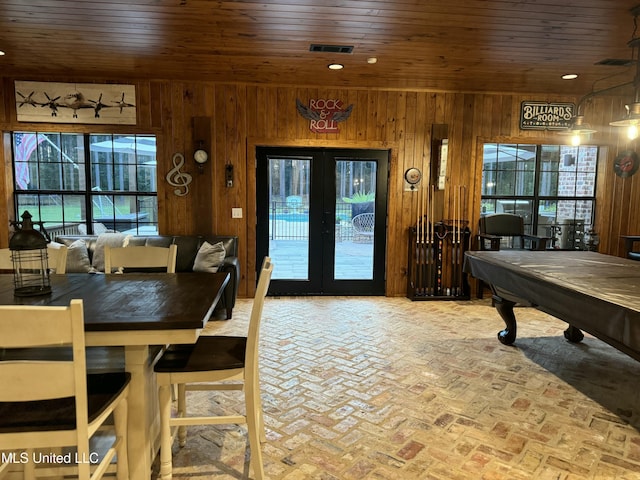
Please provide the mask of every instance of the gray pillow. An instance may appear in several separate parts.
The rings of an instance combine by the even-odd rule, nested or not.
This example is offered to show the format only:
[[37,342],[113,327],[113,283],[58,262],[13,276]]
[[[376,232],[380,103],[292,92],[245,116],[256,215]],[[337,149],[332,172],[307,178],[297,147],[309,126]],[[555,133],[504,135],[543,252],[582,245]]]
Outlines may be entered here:
[[199,249],[194,262],[193,271],[196,272],[201,272],[216,273],[219,267],[225,259],[226,253],[223,243],[219,242],[212,245],[205,241]]
[[91,264],[89,258],[86,242],[82,239],[78,239],[69,245],[67,250],[66,273],[87,273],[91,271]]

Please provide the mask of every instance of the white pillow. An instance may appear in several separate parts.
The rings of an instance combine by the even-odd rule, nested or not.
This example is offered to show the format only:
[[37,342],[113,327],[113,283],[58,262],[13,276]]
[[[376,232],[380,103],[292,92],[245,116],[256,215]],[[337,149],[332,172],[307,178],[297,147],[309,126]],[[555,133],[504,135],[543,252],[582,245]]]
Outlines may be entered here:
[[201,272],[216,273],[219,267],[223,262],[226,256],[226,252],[222,241],[213,245],[205,241],[199,249],[194,262],[193,272]]
[[100,272],[104,272],[104,246],[108,245],[111,247],[122,247],[126,236],[121,233],[104,233],[99,235],[96,241],[95,252],[94,250],[92,266],[94,270]]
[[69,245],[67,250],[66,273],[87,273],[91,271],[91,265],[86,243],[83,239],[78,239]]

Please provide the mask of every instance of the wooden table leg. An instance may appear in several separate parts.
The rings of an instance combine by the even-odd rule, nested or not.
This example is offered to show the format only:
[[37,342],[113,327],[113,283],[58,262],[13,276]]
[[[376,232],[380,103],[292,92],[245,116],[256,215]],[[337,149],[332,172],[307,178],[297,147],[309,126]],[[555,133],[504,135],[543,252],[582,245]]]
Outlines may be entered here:
[[515,302],[506,299],[494,294],[492,298],[496,309],[505,323],[506,328],[498,333],[498,338],[501,343],[505,345],[509,345],[513,344],[516,338],[517,328],[517,323],[513,309],[515,304]]
[[130,480],[151,480],[151,465],[155,442],[154,431],[157,435],[158,427],[154,419],[158,417],[157,408],[157,394],[154,393],[155,387],[153,368],[149,361],[149,346],[125,346],[125,370],[131,373],[130,391],[128,398],[128,448]]

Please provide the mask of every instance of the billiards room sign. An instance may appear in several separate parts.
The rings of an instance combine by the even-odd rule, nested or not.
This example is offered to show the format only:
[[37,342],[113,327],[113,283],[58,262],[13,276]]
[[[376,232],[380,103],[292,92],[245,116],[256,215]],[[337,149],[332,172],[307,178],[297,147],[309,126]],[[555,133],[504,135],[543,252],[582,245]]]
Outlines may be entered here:
[[523,101],[521,104],[520,125],[520,129],[525,130],[563,130],[571,127],[572,121],[575,114],[575,103],[552,103],[533,101]]

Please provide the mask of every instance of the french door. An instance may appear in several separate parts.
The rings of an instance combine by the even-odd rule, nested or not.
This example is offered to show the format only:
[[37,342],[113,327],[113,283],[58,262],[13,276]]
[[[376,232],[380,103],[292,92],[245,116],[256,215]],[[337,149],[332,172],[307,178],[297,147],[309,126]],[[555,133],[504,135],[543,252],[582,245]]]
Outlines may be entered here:
[[383,295],[385,286],[386,213],[389,151],[381,150],[257,147],[257,265],[266,254],[272,258],[274,266],[269,292],[274,295]]

